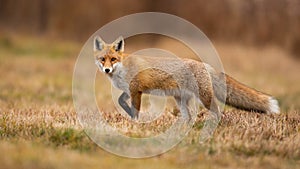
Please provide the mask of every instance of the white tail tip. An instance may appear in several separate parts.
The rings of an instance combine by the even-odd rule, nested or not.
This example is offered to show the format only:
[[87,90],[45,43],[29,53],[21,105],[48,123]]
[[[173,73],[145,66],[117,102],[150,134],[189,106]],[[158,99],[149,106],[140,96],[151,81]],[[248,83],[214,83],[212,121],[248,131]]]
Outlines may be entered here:
[[271,97],[269,99],[269,113],[274,114],[279,114],[280,113],[279,104],[278,106],[278,101],[275,99]]

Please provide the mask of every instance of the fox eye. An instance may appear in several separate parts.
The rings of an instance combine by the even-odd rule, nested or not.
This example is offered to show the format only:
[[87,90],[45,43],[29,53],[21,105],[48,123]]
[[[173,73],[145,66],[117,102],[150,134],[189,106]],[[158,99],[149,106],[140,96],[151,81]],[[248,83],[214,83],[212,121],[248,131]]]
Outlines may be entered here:
[[99,59],[103,62],[106,60],[104,59],[106,58],[102,57]]
[[117,59],[114,57],[110,59],[112,60],[110,61],[115,61]]

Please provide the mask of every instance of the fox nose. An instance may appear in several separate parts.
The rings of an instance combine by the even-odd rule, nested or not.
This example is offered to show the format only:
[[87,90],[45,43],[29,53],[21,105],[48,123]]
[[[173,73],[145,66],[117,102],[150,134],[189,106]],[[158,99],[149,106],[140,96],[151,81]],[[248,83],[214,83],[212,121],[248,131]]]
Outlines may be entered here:
[[110,71],[110,69],[106,68],[105,71],[107,73],[111,72]]

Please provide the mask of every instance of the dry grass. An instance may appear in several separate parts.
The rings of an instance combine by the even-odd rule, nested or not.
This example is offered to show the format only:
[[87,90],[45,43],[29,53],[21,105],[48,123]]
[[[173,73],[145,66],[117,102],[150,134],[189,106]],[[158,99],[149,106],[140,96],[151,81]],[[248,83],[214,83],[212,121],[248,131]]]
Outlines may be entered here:
[[[215,43],[216,47],[220,54],[224,64],[226,72],[249,85],[274,95],[278,98],[283,109],[281,115],[267,115],[241,111],[226,107],[223,117],[212,138],[203,144],[198,144],[199,133],[203,125],[203,115],[206,111],[200,113],[193,128],[187,137],[174,149],[165,154],[152,158],[136,160],[119,157],[110,154],[99,148],[86,136],[76,118],[76,114],[72,104],[71,84],[73,64],[79,51],[78,44],[71,44],[67,42],[59,42],[54,45],[43,39],[22,38],[11,36],[0,39],[0,151],[4,154],[0,158],[0,167],[5,168],[146,168],[251,168],[300,168],[300,90],[299,86],[300,82],[299,73],[300,63],[293,60],[283,51],[272,46],[260,49],[232,44]],[[117,126],[129,125],[128,128],[137,131],[132,135],[141,135],[142,130],[153,132],[157,132],[157,125],[166,126],[164,118],[174,119],[176,117],[169,113],[165,113],[164,117],[154,125],[134,127],[130,123],[122,124],[122,118],[115,110],[111,101],[107,98],[104,104],[109,108],[104,112],[106,120]],[[176,49],[170,41],[160,41],[158,45],[171,46]]]

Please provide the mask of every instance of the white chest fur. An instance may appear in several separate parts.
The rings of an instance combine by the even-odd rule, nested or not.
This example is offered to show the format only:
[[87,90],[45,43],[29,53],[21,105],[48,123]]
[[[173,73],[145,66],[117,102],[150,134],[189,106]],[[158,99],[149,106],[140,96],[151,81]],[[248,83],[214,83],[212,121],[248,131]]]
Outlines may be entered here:
[[111,82],[113,85],[115,87],[129,94],[129,85],[125,79],[127,71],[126,71],[122,65],[123,64],[119,64],[115,66],[114,67],[114,71],[110,77]]

